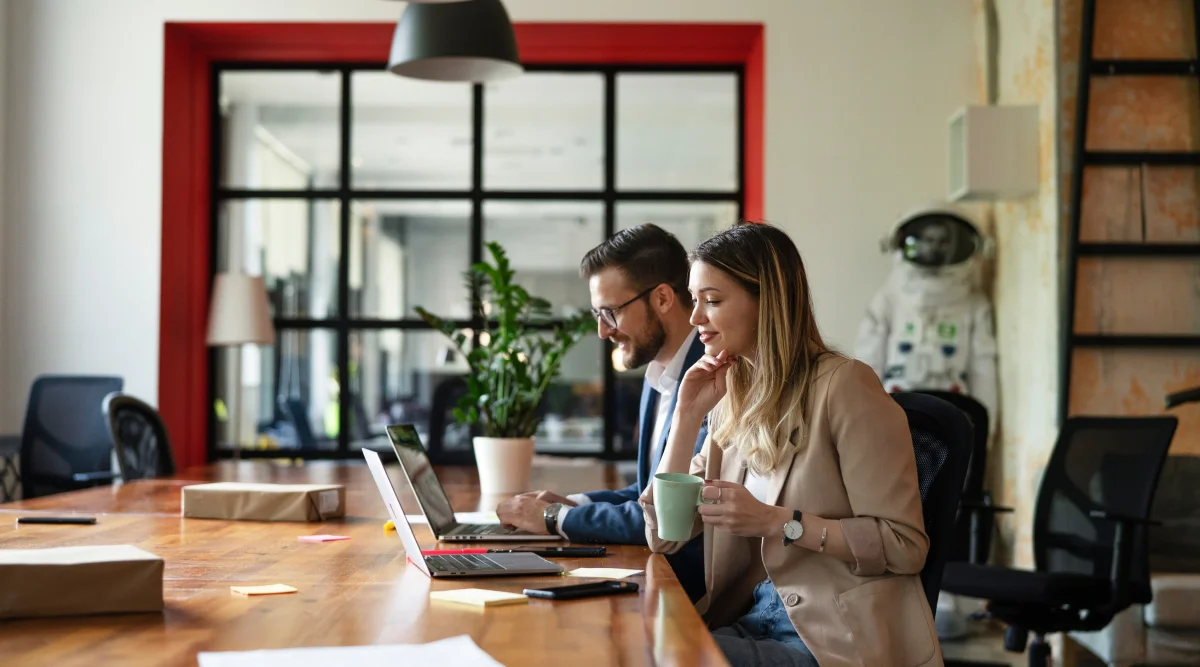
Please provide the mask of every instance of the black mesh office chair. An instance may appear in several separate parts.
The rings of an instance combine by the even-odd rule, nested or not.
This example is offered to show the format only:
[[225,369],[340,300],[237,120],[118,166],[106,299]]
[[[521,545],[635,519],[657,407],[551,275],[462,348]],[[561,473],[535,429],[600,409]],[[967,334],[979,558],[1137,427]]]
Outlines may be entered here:
[[31,390],[22,432],[20,464],[24,498],[28,499],[110,483],[117,475],[112,470],[112,439],[101,407],[105,396],[123,388],[123,379],[119,377],[91,376],[41,376],[34,383]]
[[905,410],[916,456],[919,488],[921,492],[925,529],[930,541],[929,551],[920,576],[931,610],[935,609],[948,553],[953,547],[953,531],[972,443],[972,425],[963,412],[939,398],[919,393],[896,393],[892,398]]
[[945,391],[922,390],[918,393],[930,395],[944,400],[965,413],[973,426],[973,443],[960,503],[961,511],[957,514],[952,542],[947,555],[947,562],[964,561],[975,563],[986,563],[989,557],[994,526],[994,512],[1011,512],[1011,508],[995,506],[992,494],[985,489],[988,440],[990,423],[987,409],[981,402],[964,394]]
[[453,410],[457,407],[461,398],[467,395],[469,388],[465,377],[455,376],[443,380],[433,391],[429,420],[429,434],[427,448],[431,461],[436,465],[475,465],[473,451],[470,447],[463,449],[450,449],[447,445],[446,433],[450,424],[454,422]]
[[1024,652],[1029,631],[1035,633],[1035,640],[1029,647],[1029,665],[1042,667],[1051,656],[1045,635],[1053,632],[1098,630],[1106,626],[1115,614],[1133,604],[1151,601],[1146,528],[1157,482],[1178,422],[1174,416],[1159,417],[1072,417],[1065,422],[1043,477],[1035,509],[1033,541],[1036,570],[1028,571],[961,562],[947,564],[941,588],[951,593],[988,600],[988,615],[1009,624],[1004,643],[1009,651]]
[[173,454],[165,427],[159,414],[155,408],[130,395],[114,392],[104,397],[103,410],[116,452],[122,481],[130,481],[140,479],[171,476],[176,472]]

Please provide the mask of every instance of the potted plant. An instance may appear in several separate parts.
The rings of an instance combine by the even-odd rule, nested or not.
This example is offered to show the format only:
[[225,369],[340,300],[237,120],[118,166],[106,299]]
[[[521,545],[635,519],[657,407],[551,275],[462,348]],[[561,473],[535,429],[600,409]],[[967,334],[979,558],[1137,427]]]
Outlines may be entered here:
[[566,352],[595,327],[591,316],[584,312],[574,314],[564,322],[549,327],[551,304],[545,299],[530,295],[527,290],[514,282],[514,272],[503,248],[493,241],[485,245],[493,261],[474,264],[466,275],[476,311],[473,318],[480,330],[476,339],[471,331],[461,329],[421,307],[415,308],[421,319],[447,337],[468,363],[467,392],[452,413],[459,423],[481,425],[483,435],[472,440],[483,495],[493,495],[527,491],[534,449],[533,437],[538,427],[537,409],[549,385],[559,372]]

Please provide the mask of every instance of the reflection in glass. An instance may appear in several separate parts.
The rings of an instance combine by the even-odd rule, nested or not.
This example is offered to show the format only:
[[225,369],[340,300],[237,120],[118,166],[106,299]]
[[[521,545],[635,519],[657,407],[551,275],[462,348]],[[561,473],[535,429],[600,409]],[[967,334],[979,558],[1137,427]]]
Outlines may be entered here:
[[472,91],[470,86],[458,86],[399,77],[387,72],[354,72],[352,84],[351,186],[362,189],[468,190],[471,186],[472,128]]
[[337,277],[340,242],[339,202],[331,200],[230,200],[220,204],[217,246],[217,271],[243,271],[249,274],[264,276],[272,305],[273,316],[277,318],[324,318],[337,314]]
[[390,424],[412,423],[426,448],[432,451],[460,450],[471,447],[469,427],[457,424],[451,414],[464,383],[461,379],[468,369],[466,362],[441,333],[431,331],[389,330],[351,332],[350,345],[351,363],[350,367],[351,403],[352,413],[349,417],[351,448],[359,448],[368,442],[373,447],[380,445],[389,448],[384,428]]
[[646,223],[652,223],[675,235],[686,250],[690,251],[713,234],[734,224],[737,220],[738,206],[736,202],[618,202],[616,206],[616,229],[620,230]]
[[647,73],[622,73],[617,76],[616,86],[617,126],[616,185],[619,190],[682,190],[731,192],[737,190],[738,100],[737,79],[734,74],[708,73],[651,74]]
[[224,187],[254,189],[307,189],[336,187],[340,177],[340,74],[335,72],[225,71],[220,74],[220,102],[222,126],[222,158],[220,182]]
[[466,319],[470,317],[469,296],[462,275],[469,268],[471,203],[467,201],[408,201],[357,201],[352,208],[349,257],[350,267],[350,314],[354,317],[389,319],[416,317],[415,307],[423,306],[448,319]]
[[216,370],[216,412],[218,419],[217,441],[222,448],[229,449],[233,428],[227,417],[241,415],[243,449],[335,451],[338,417],[338,398],[335,332],[329,328],[305,331],[287,330],[277,332],[276,347],[245,346],[242,354],[241,383],[241,410],[229,405],[236,393],[236,349],[218,348]]
[[528,73],[518,78],[489,84],[485,88],[484,188],[491,190],[602,190],[604,183],[604,76],[598,73]]
[[484,203],[484,242],[495,241],[503,246],[516,273],[515,280],[533,295],[547,299],[554,307],[553,315],[559,317],[568,316],[576,311],[590,309],[590,301],[586,283],[579,275],[579,263],[587,252],[603,241],[603,204],[599,202],[545,202],[489,201]]

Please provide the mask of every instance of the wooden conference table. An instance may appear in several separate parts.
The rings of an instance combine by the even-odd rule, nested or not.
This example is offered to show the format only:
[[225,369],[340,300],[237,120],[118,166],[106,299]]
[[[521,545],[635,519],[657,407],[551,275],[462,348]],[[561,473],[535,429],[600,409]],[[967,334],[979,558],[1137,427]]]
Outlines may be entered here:
[[[197,652],[304,647],[420,643],[466,634],[497,661],[512,667],[531,665],[726,665],[725,660],[664,558],[643,547],[609,546],[607,558],[559,559],[565,567],[612,567],[645,570],[631,579],[641,585],[640,593],[563,602],[531,599],[528,605],[482,609],[428,600],[430,590],[476,587],[518,592],[527,587],[582,582],[542,577],[494,578],[433,581],[407,563],[398,537],[383,530],[387,515],[364,463],[317,462],[298,465],[246,460],[191,469],[170,480],[147,480],[0,505],[0,548],[34,548],[81,545],[132,544],[165,558],[164,613],[0,620],[0,664],[18,666],[197,665]],[[291,483],[340,483],[347,487],[347,518],[323,523],[270,523],[180,518],[180,487],[202,481],[249,481]],[[532,485],[563,492],[619,486],[613,465],[537,464]],[[480,498],[474,468],[438,468],[439,475],[457,511],[493,510],[495,499]],[[96,514],[99,523],[92,526],[16,525],[17,515],[77,513]],[[286,584],[299,589],[296,594],[247,598],[230,595],[230,585]],[[408,514],[419,510],[397,465],[387,466]],[[300,543],[298,535],[347,534],[351,540],[325,543]],[[435,544],[426,526],[415,526],[422,546]]]

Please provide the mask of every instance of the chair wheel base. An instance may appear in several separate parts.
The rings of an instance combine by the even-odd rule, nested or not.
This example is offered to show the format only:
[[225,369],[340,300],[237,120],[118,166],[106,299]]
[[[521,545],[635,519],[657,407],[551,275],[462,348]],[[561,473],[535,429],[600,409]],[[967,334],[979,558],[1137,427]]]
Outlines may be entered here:
[[1053,667],[1051,647],[1040,637],[1035,639],[1029,647],[1028,660],[1029,667]]
[[1009,626],[1005,629],[1004,636],[1004,647],[1006,651],[1020,653],[1025,652],[1028,638],[1028,632],[1022,628],[1013,626]]

